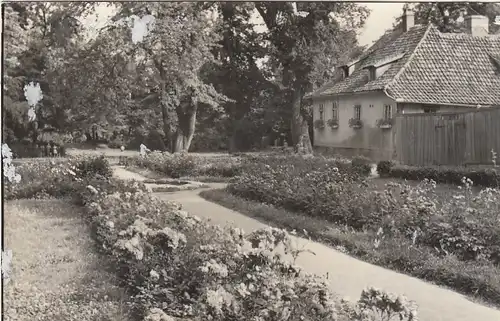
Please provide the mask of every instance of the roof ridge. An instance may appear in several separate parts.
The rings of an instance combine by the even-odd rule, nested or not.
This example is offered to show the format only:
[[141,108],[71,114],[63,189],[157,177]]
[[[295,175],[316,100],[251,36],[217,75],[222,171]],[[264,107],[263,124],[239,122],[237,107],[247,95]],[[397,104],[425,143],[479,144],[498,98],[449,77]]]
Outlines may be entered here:
[[427,28],[425,32],[415,47],[413,51],[408,58],[406,62],[396,74],[391,81],[386,84],[383,88],[384,93],[390,97],[387,93],[387,90],[389,86],[396,82],[396,81],[407,68],[412,61],[415,54],[423,42],[427,37],[431,29],[435,28],[432,24],[428,24]]

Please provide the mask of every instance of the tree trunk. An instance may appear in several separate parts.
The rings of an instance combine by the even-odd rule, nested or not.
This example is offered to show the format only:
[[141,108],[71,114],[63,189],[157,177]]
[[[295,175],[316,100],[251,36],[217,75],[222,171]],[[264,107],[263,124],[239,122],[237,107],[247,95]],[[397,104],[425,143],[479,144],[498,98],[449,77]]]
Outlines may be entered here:
[[291,127],[292,137],[292,141],[294,145],[294,149],[296,153],[302,152],[306,154],[313,154],[312,146],[309,134],[309,129],[307,121],[301,112],[301,106],[302,92],[301,88],[293,90],[292,105],[292,118]]
[[176,133],[175,148],[174,152],[188,152],[194,136],[196,123],[197,110],[197,106],[193,106],[192,109],[185,112],[182,108],[178,108],[177,112],[178,116],[178,124]]
[[193,110],[189,113],[189,117],[187,120],[187,124],[188,128],[187,129],[187,133],[186,137],[187,139],[184,146],[186,152],[188,152],[194,136],[196,124],[197,108],[197,106],[194,106]]
[[178,127],[175,137],[175,143],[173,153],[185,151],[185,144],[187,140],[187,138],[180,127]]

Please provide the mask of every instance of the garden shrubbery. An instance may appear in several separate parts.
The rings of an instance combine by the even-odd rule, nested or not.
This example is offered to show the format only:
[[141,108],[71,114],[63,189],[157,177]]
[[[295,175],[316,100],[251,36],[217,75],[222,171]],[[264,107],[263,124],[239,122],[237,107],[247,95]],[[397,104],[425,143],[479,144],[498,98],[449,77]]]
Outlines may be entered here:
[[443,167],[438,166],[426,167],[421,167],[397,165],[393,163],[384,161],[378,164],[377,169],[381,176],[420,181],[427,179],[433,180],[437,183],[460,185],[464,176],[465,177],[473,181],[475,185],[486,187],[500,187],[500,172],[495,168],[491,168]]
[[[478,193],[472,190],[472,180],[462,178],[461,188],[451,195],[445,198],[436,192],[437,185],[434,181],[425,180],[417,186],[393,183],[387,184],[383,190],[371,188],[373,183],[339,168],[319,168],[315,171],[300,172],[296,167],[283,165],[273,167],[260,164],[252,171],[248,171],[230,184],[226,190],[233,195],[245,199],[271,205],[311,217],[330,221],[346,232],[345,241],[349,241],[348,235],[352,234],[356,242],[366,243],[366,237],[371,238],[372,247],[368,249],[342,243],[338,244],[352,247],[362,257],[367,256],[367,251],[376,251],[369,255],[371,261],[384,266],[453,287],[465,293],[479,295],[491,302],[500,303],[500,282],[491,278],[492,272],[500,266],[500,189],[487,188]],[[475,265],[484,267],[484,275],[470,272]],[[457,261],[471,268],[466,271],[455,267]],[[407,249],[395,247],[397,243],[404,244]],[[427,262],[424,268],[421,262]],[[424,261],[423,254],[428,255]],[[391,246],[383,246],[389,242]]]
[[329,159],[322,157],[307,157],[296,155],[287,156],[267,155],[252,155],[209,157],[198,157],[187,154],[180,153],[172,154],[164,152],[153,152],[143,157],[133,157],[128,160],[129,165],[142,168],[146,168],[153,171],[161,173],[173,178],[203,176],[223,178],[228,178],[237,177],[248,171],[258,170],[259,166],[267,165],[273,168],[281,166],[286,166],[295,168],[297,173],[304,174],[311,171],[320,171],[335,167],[344,172],[349,172],[351,176],[357,176],[362,177],[368,175],[371,169],[369,161],[361,158],[356,160],[352,163],[333,159]]
[[370,190],[367,183],[357,176],[334,167],[322,168],[312,171],[301,172],[297,167],[282,165],[273,167],[256,163],[254,171],[247,171],[226,189],[234,195],[247,199],[269,204],[308,215],[325,219],[337,224],[358,230],[367,230],[377,231],[389,237],[396,236],[407,238],[415,243],[435,248],[437,252],[443,255],[451,253],[463,260],[485,260],[498,264],[500,237],[500,189],[485,189],[475,196],[472,191],[472,182],[466,179],[462,180],[462,189],[450,198],[442,199],[434,193],[436,186],[435,182],[427,180],[415,188],[404,184],[388,184],[385,191]]
[[[373,288],[363,291],[360,300],[355,303],[338,300],[330,290],[326,280],[305,273],[292,263],[281,259],[277,247],[282,246],[290,253],[300,254],[287,231],[270,228],[246,234],[241,230],[214,226],[181,210],[177,204],[160,201],[147,192],[145,186],[137,182],[121,183],[98,173],[79,176],[73,169],[75,164],[61,164],[60,172],[54,172],[49,180],[53,183],[64,176],[74,185],[72,190],[76,199],[86,208],[86,220],[91,224],[93,235],[102,251],[110,257],[119,279],[129,290],[135,312],[145,320],[170,320],[168,315],[197,321],[212,320],[257,320],[268,321],[280,319],[287,320],[368,320],[369,316],[383,311],[401,317],[400,320],[415,320],[416,313],[412,303],[401,296],[392,295]],[[47,181],[45,172],[30,170],[37,182]],[[22,174],[28,173],[27,169],[19,168]],[[89,161],[93,164],[99,163],[98,159]],[[82,166],[88,169],[99,166]]]

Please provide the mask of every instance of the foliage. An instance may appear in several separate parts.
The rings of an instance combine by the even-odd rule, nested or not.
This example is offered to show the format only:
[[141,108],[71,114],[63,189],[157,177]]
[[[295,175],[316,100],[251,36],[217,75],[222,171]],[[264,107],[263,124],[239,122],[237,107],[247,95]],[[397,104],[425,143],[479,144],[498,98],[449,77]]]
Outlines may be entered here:
[[259,2],[254,5],[263,20],[268,30],[265,38],[270,44],[270,55],[267,65],[274,76],[274,80],[280,88],[289,93],[287,102],[292,113],[291,128],[293,144],[298,151],[299,144],[303,144],[308,153],[312,153],[312,148],[309,137],[309,125],[307,119],[307,104],[303,104],[302,98],[306,92],[324,84],[332,75],[330,71],[339,63],[341,59],[346,59],[350,50],[357,47],[356,31],[363,27],[366,18],[369,12],[366,7],[353,3],[341,3],[325,2],[321,3]]
[[485,301],[500,306],[500,279],[496,276],[500,275],[500,267],[492,262],[478,261],[464,261],[451,254],[444,256],[433,248],[416,242],[406,236],[391,235],[388,237],[376,230],[355,231],[348,227],[335,225],[324,219],[312,217],[306,213],[298,213],[237,197],[222,190],[207,190],[200,193],[202,197],[216,203],[262,221],[272,226],[300,231],[303,229],[307,230],[307,235],[300,233],[304,237],[309,236],[316,241],[326,243],[340,251],[363,260],[367,262],[420,278],[437,284],[446,286],[467,295],[478,297]]
[[[426,180],[415,189],[403,184],[388,184],[384,192],[366,190],[367,183],[360,181],[348,173],[350,168],[334,168],[332,164],[324,165],[315,164],[314,168],[305,170],[289,164],[278,165],[256,164],[253,171],[247,168],[241,176],[228,186],[227,190],[234,195],[320,218],[358,230],[369,229],[385,235],[400,235],[420,244],[439,249],[440,253],[451,253],[463,260],[474,260],[483,259],[495,262],[498,258],[499,231],[493,222],[499,219],[500,207],[500,190],[486,189],[476,196],[471,195],[471,180],[463,180],[464,188],[452,197],[443,200],[434,194],[435,182]],[[351,165],[351,171],[366,175],[366,159],[359,159]]]
[[360,119],[356,118],[350,118],[348,122],[349,126],[349,127],[354,128],[361,128],[363,126],[363,122]]
[[85,159],[83,159],[77,163],[76,168],[77,177],[83,178],[87,178],[91,176],[100,177],[107,179],[111,177],[113,173],[108,161],[103,156]]
[[399,165],[391,167],[391,171],[387,173],[389,177],[421,181],[425,179],[435,180],[438,183],[461,185],[464,177],[473,181],[475,185],[486,187],[500,187],[500,175],[495,168],[483,168],[451,167],[442,167],[438,166],[428,167],[417,167]]
[[179,178],[183,176],[187,176],[193,173],[196,165],[194,157],[184,153],[171,154],[167,152],[153,152],[143,157],[135,157],[131,158],[129,163],[136,166],[149,169],[166,175],[173,178]]
[[377,127],[386,126],[392,126],[394,121],[393,122],[393,118],[381,118],[376,121],[376,125]]
[[354,171],[357,172],[361,173],[363,175],[369,175],[371,172],[371,167],[372,161],[368,158],[361,156],[356,156],[352,158],[351,164]]
[[23,181],[30,183],[12,184],[6,184],[5,189],[5,199],[33,198],[58,197],[64,197],[73,196],[76,189],[85,189],[85,183],[91,181],[106,180],[111,176],[112,172],[108,162],[100,157],[90,158],[86,158],[61,159],[55,159],[48,161],[26,162],[19,164],[16,168]]
[[191,176],[230,177],[238,176],[243,170],[238,158],[230,157],[197,157],[182,153],[173,154],[158,152],[153,152],[144,157],[139,157],[131,158],[129,164],[136,167],[145,168],[175,178]]
[[325,128],[325,123],[322,119],[318,119],[316,120],[315,120],[314,124],[314,128],[317,129],[321,130]]
[[2,144],[1,150],[2,164],[2,180],[7,179],[10,183],[14,183],[15,182],[19,183],[21,179],[20,173],[16,173],[16,169],[12,163],[13,155],[12,151],[11,150],[7,144]]
[[[499,26],[495,24],[495,17],[500,15],[500,7],[497,3],[465,2],[448,2],[444,3],[438,2],[433,3],[431,2],[421,2],[413,6],[413,10],[415,11],[415,23],[422,24],[432,23],[438,26],[442,32],[464,32],[466,27],[464,17],[467,15],[482,15],[488,17],[490,32],[494,34],[500,29]],[[401,21],[397,18],[397,22]]]
[[[183,211],[174,203],[160,202],[137,185],[136,192],[94,193],[94,201],[86,206],[94,228],[96,238],[104,252],[113,258],[119,278],[128,286],[139,313],[151,319],[155,315],[182,317],[197,320],[224,320],[228,318],[235,320],[273,320],[279,316],[290,318],[293,310],[301,310],[301,315],[310,320],[327,320],[337,317],[341,320],[353,320],[350,315],[358,315],[357,321],[383,312],[382,302],[369,294],[378,293],[381,298],[388,298],[393,296],[373,288],[363,292],[361,301],[354,303],[337,301],[322,278],[306,274],[293,264],[283,261],[276,253],[277,247],[282,246],[295,257],[301,253],[285,230],[269,228],[246,234],[241,230],[210,225],[206,222]],[[401,313],[405,320],[412,320],[416,313],[412,303],[399,296],[397,304],[390,307],[389,313]]]
[[[73,194],[78,203],[85,206],[86,212],[85,218],[91,226],[93,235],[103,253],[110,256],[118,278],[128,289],[136,312],[147,320],[153,320],[157,317],[175,316],[197,320],[245,320],[258,318],[262,320],[274,320],[277,316],[291,318],[295,310],[301,311],[301,315],[309,320],[353,320],[352,315],[357,316],[355,320],[364,320],[380,313],[400,313],[404,320],[412,320],[416,313],[413,304],[401,296],[385,311],[384,298],[392,299],[393,295],[372,288],[363,292],[360,300],[356,303],[338,301],[331,291],[325,279],[305,273],[297,266],[281,258],[277,249],[281,246],[296,259],[302,252],[285,230],[269,228],[246,234],[241,230],[212,225],[181,210],[178,204],[160,201],[147,191],[144,185],[137,182],[121,183],[111,180],[99,180],[97,176],[90,181],[72,180]],[[45,180],[45,173],[29,168],[36,181]],[[71,164],[59,163],[63,167]],[[55,176],[63,173],[54,171]]]
[[380,161],[377,165],[377,170],[378,174],[382,177],[388,177],[390,174],[391,169],[396,165],[394,161],[388,160],[389,161],[385,160],[384,161]]
[[328,119],[327,122],[328,126],[333,129],[338,128],[339,124],[338,119],[335,119],[331,118],[333,119]]

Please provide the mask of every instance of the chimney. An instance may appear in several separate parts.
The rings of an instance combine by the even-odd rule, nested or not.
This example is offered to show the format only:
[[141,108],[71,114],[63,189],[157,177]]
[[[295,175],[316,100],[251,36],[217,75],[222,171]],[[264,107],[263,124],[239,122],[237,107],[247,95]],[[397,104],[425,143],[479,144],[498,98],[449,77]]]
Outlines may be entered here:
[[406,8],[403,10],[402,21],[403,32],[406,32],[415,25],[415,18],[413,10],[409,8]]
[[465,20],[466,32],[472,35],[473,36],[481,36],[488,35],[489,31],[489,21],[487,17],[479,15],[469,15],[465,17]]

